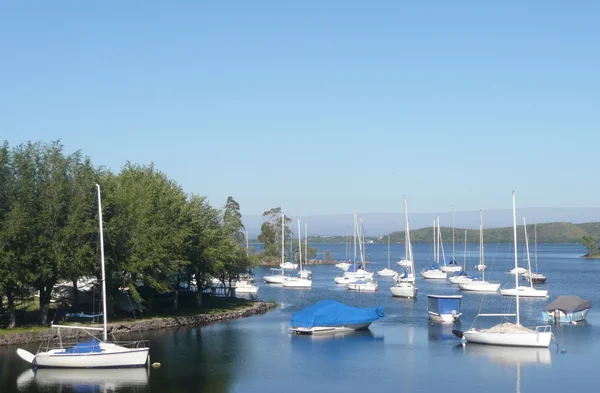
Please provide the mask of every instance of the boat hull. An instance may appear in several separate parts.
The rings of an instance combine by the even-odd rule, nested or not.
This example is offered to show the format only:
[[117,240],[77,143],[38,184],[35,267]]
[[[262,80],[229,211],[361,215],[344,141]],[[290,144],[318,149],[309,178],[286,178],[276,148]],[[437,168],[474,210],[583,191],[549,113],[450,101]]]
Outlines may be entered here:
[[467,283],[472,281],[472,278],[465,276],[453,276],[448,278],[449,280],[452,284],[456,284]]
[[77,353],[62,354],[62,350],[54,350],[38,353],[33,360],[34,365],[41,368],[109,368],[132,367],[143,367],[147,361],[149,352],[149,348],[130,349],[107,343],[101,343],[102,352],[81,354]]
[[389,269],[385,269],[378,271],[378,275],[384,277],[392,277],[398,273],[393,270]]
[[283,281],[282,285],[284,286],[282,287],[304,288],[308,288],[312,287],[312,280],[300,278],[292,277],[288,277],[287,280]]
[[457,322],[462,314],[462,313],[443,314],[439,314],[431,311],[428,311],[429,317],[432,321],[444,323],[452,323]]
[[418,289],[413,285],[412,284],[404,283],[400,283],[400,284],[390,287],[390,291],[393,297],[414,298],[416,297]]
[[451,265],[453,266],[447,265],[449,266],[440,266],[440,270],[443,272],[447,273],[458,272],[462,271],[462,266],[458,265]]
[[365,283],[367,284],[359,283],[350,283],[346,285],[349,291],[350,290],[361,292],[373,292],[378,291],[378,285],[375,283]]
[[510,333],[499,333],[483,332],[475,330],[470,330],[463,333],[463,338],[468,343],[472,343],[490,345],[506,346],[529,347],[539,347],[546,348],[549,346],[552,336],[552,332]]
[[518,292],[519,297],[527,297],[548,298],[548,290],[539,290],[534,288],[526,287],[520,287],[517,289],[513,288],[507,289],[502,289],[500,293],[504,296],[509,296],[516,297]]
[[447,274],[443,272],[440,270],[424,270],[426,271],[421,271],[421,274],[424,279],[440,279],[444,280],[447,278]]
[[463,283],[459,283],[459,289],[463,291],[486,292],[497,292],[500,286],[500,284],[486,282],[474,281]]
[[284,280],[285,282],[286,276],[280,275],[273,275],[269,276],[264,276],[263,279],[265,283],[272,284],[282,284]]
[[333,326],[313,327],[309,328],[297,327],[291,327],[290,330],[295,334],[316,335],[341,333],[368,329],[371,323],[370,321],[369,323],[357,324],[353,324],[337,326]]
[[479,271],[482,271],[487,269],[487,266],[486,265],[478,264],[480,265],[476,265],[476,269]]
[[396,262],[397,265],[403,267],[408,267],[412,266],[411,261],[403,259],[403,260]]

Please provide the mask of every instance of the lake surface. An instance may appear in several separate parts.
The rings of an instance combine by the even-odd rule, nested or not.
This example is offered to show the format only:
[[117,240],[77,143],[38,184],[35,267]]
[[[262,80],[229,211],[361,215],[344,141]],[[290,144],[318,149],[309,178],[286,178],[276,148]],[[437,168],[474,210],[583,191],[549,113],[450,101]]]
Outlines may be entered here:
[[[575,388],[585,391],[595,391],[600,378],[597,367],[600,356],[600,313],[593,307],[585,324],[553,326],[555,337],[566,353],[557,352],[555,343],[548,349],[522,349],[469,345],[463,348],[451,329],[469,329],[477,312],[512,312],[515,307],[514,298],[505,298],[498,294],[485,295],[459,292],[451,283],[417,280],[419,292],[416,300],[393,298],[388,290],[393,282],[391,278],[379,278],[379,291],[375,293],[355,293],[335,284],[333,279],[342,272],[332,266],[312,266],[313,289],[288,289],[264,284],[260,278],[269,272],[267,267],[255,270],[256,284],[260,287],[258,299],[275,300],[281,307],[264,315],[202,327],[193,327],[145,333],[143,338],[151,340],[151,361],[163,364],[160,369],[114,370],[43,370],[35,374],[15,354],[16,347],[0,347],[0,392],[235,392],[430,392],[448,391],[475,392],[561,392]],[[580,245],[538,245],[539,270],[546,275],[550,299],[521,299],[521,322],[528,327],[542,324],[541,313],[545,304],[562,294],[574,294],[593,301],[594,307],[600,305],[600,260],[583,260],[578,257],[586,252]],[[321,299],[333,299],[355,306],[385,306],[386,317],[372,324],[368,332],[325,337],[291,336],[288,331],[291,314]],[[447,326],[428,322],[426,294],[450,294],[463,293],[461,323]],[[487,279],[500,281],[503,287],[514,287],[514,276],[506,273],[514,267],[511,244],[486,244]],[[367,245],[369,270],[379,270],[387,266],[387,245]],[[416,244],[414,252],[418,271],[432,261],[432,245]],[[346,245],[314,244],[321,254],[328,250],[335,259],[345,259]],[[478,244],[469,244],[466,255],[468,272],[478,261]],[[392,245],[392,269],[404,253],[403,245]],[[463,263],[463,245],[457,244],[455,254],[458,263]],[[24,346],[35,353],[39,344]],[[452,244],[446,246],[446,256],[451,256]],[[521,251],[519,261],[527,263]]]

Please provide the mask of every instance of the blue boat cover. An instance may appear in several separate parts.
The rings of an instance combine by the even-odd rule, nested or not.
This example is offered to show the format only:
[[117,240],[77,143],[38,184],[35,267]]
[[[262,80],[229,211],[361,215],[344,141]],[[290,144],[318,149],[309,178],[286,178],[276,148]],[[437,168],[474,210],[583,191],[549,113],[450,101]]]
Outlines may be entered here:
[[92,340],[76,344],[72,347],[65,350],[64,353],[94,353],[101,352],[100,341],[96,339],[92,339]]
[[439,268],[439,264],[435,263],[433,264],[432,264],[428,266],[428,270],[438,270]]
[[301,327],[305,328],[318,327],[326,327],[368,323],[377,320],[385,315],[383,307],[359,308],[351,307],[333,300],[322,300],[315,304],[293,314],[290,323],[291,327]]
[[452,314],[452,311],[455,311],[456,313],[460,313],[461,298],[440,298],[428,297],[428,310],[441,315],[444,314]]

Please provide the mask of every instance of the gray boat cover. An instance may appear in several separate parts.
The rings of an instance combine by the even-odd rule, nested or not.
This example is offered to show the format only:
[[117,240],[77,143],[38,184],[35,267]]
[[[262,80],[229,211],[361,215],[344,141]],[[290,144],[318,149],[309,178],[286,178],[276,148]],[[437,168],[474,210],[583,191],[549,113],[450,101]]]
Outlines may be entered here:
[[550,312],[555,310],[559,310],[566,314],[572,312],[582,311],[583,310],[592,308],[592,301],[583,299],[577,296],[571,295],[564,295],[558,297],[553,301],[546,306],[546,311]]

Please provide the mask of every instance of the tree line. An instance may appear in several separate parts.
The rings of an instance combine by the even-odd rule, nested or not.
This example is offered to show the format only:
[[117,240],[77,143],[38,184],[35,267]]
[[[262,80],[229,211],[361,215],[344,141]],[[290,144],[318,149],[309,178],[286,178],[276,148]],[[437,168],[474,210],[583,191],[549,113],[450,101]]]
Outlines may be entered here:
[[225,283],[237,278],[256,264],[256,257],[245,250],[243,228],[239,204],[230,196],[222,208],[212,207],[205,196],[187,193],[173,180],[153,166],[128,163],[116,174],[103,167],[97,167],[79,151],[67,155],[59,142],[31,142],[12,147],[6,141],[0,148],[0,299],[6,299],[6,306],[0,300],[0,313],[10,314],[9,327],[15,327],[15,300],[34,289],[39,292],[39,323],[47,325],[51,294],[58,281],[72,281],[77,295],[77,279],[81,277],[100,277],[99,236],[96,184],[100,184],[102,196],[106,274],[108,298],[125,287],[135,301],[144,302],[148,311],[152,311],[154,298],[160,294],[173,294],[173,309],[178,306],[178,289],[182,281],[192,282],[192,276],[197,283],[196,304],[200,306],[202,290],[208,287],[213,276]]

